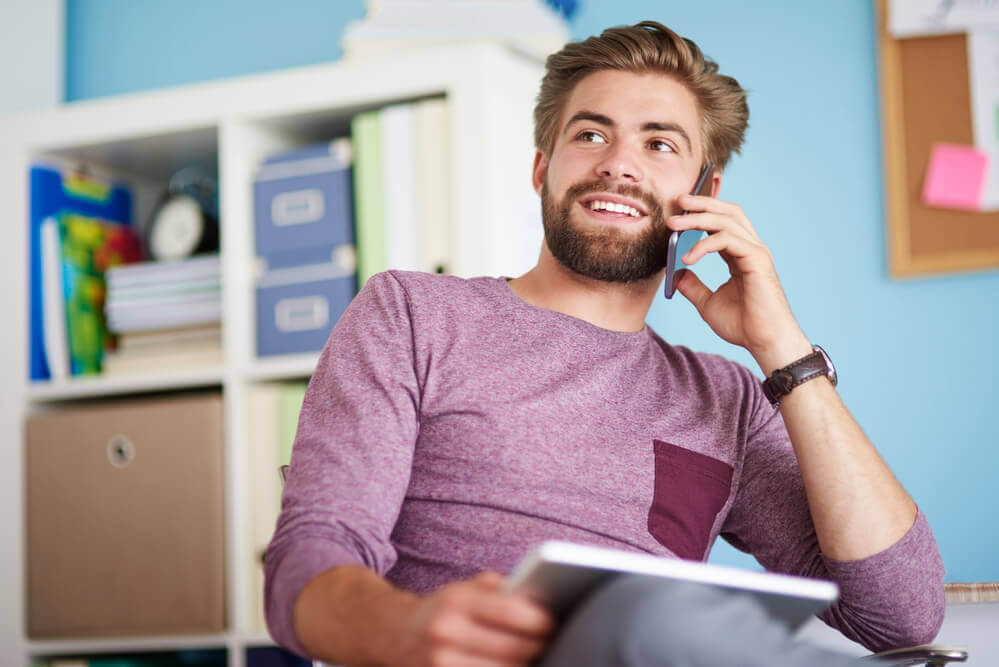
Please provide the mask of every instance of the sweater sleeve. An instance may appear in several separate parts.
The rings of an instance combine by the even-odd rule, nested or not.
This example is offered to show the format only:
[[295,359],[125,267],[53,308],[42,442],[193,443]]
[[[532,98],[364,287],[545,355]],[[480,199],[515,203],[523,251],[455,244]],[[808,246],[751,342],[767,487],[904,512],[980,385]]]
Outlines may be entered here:
[[419,389],[415,370],[412,332],[406,293],[392,273],[373,275],[340,318],[322,353],[307,390],[300,416],[277,528],[265,554],[265,609],[269,631],[278,644],[305,656],[293,626],[293,608],[298,595],[311,579],[332,567],[357,563],[384,575],[398,558],[390,539],[409,481],[413,451],[418,431]]
[[809,510],[802,477],[782,418],[760,394],[756,401],[754,427],[750,433],[736,499],[722,529],[722,536],[734,546],[753,555],[764,568],[771,571],[836,581],[840,589],[839,599],[819,618],[873,652],[932,642],[942,624],[945,605],[943,581],[944,569],[934,538],[925,516],[919,511],[912,527],[900,540],[880,553],[855,561],[839,562],[828,559],[821,553]]

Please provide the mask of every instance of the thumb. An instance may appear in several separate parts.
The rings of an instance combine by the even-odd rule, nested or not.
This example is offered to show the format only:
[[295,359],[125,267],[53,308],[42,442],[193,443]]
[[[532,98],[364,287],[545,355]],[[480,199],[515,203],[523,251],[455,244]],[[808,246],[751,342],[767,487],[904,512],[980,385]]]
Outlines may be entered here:
[[691,269],[684,269],[678,273],[679,279],[677,285],[677,289],[686,299],[692,303],[699,313],[703,316],[703,311],[713,293],[699,278]]
[[481,587],[488,590],[501,590],[506,580],[503,575],[495,571],[489,570],[481,572],[474,576],[471,580]]

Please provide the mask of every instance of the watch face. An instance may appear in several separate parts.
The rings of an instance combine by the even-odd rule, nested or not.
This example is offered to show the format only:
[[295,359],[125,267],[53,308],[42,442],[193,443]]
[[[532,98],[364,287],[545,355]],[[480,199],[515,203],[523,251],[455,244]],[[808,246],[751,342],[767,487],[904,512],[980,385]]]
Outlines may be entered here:
[[195,199],[186,195],[179,195],[171,198],[162,206],[151,223],[149,238],[149,253],[158,260],[181,259],[189,256],[197,249],[204,231],[205,223],[201,208]]
[[836,386],[838,382],[838,378],[836,370],[829,356],[823,348],[817,345],[813,345],[813,349],[821,354],[827,369],[827,376],[833,386]]

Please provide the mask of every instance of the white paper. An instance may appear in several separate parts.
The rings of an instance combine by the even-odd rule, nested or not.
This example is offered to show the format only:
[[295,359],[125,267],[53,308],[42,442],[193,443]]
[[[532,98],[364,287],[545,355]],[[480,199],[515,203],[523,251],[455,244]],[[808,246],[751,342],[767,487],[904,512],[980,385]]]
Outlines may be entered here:
[[988,171],[982,199],[982,211],[999,210],[999,29],[995,30],[978,30],[967,33],[970,96],[974,141],[977,148],[987,152],[990,156]]
[[891,35],[897,38],[913,37],[957,33],[980,29],[999,28],[999,0],[889,0],[888,9],[888,30]]

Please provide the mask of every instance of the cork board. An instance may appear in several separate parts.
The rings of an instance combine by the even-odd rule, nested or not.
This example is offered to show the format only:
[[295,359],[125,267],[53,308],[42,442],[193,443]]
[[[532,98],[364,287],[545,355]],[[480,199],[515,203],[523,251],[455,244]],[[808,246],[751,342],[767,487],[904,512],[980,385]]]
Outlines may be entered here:
[[973,136],[966,39],[964,34],[911,38],[896,40],[887,33],[887,0],[875,0],[879,39],[882,126],[889,268],[892,276],[905,277],[999,267],[999,212],[970,212],[926,207],[921,200],[923,181],[932,145],[938,141],[972,145]]

